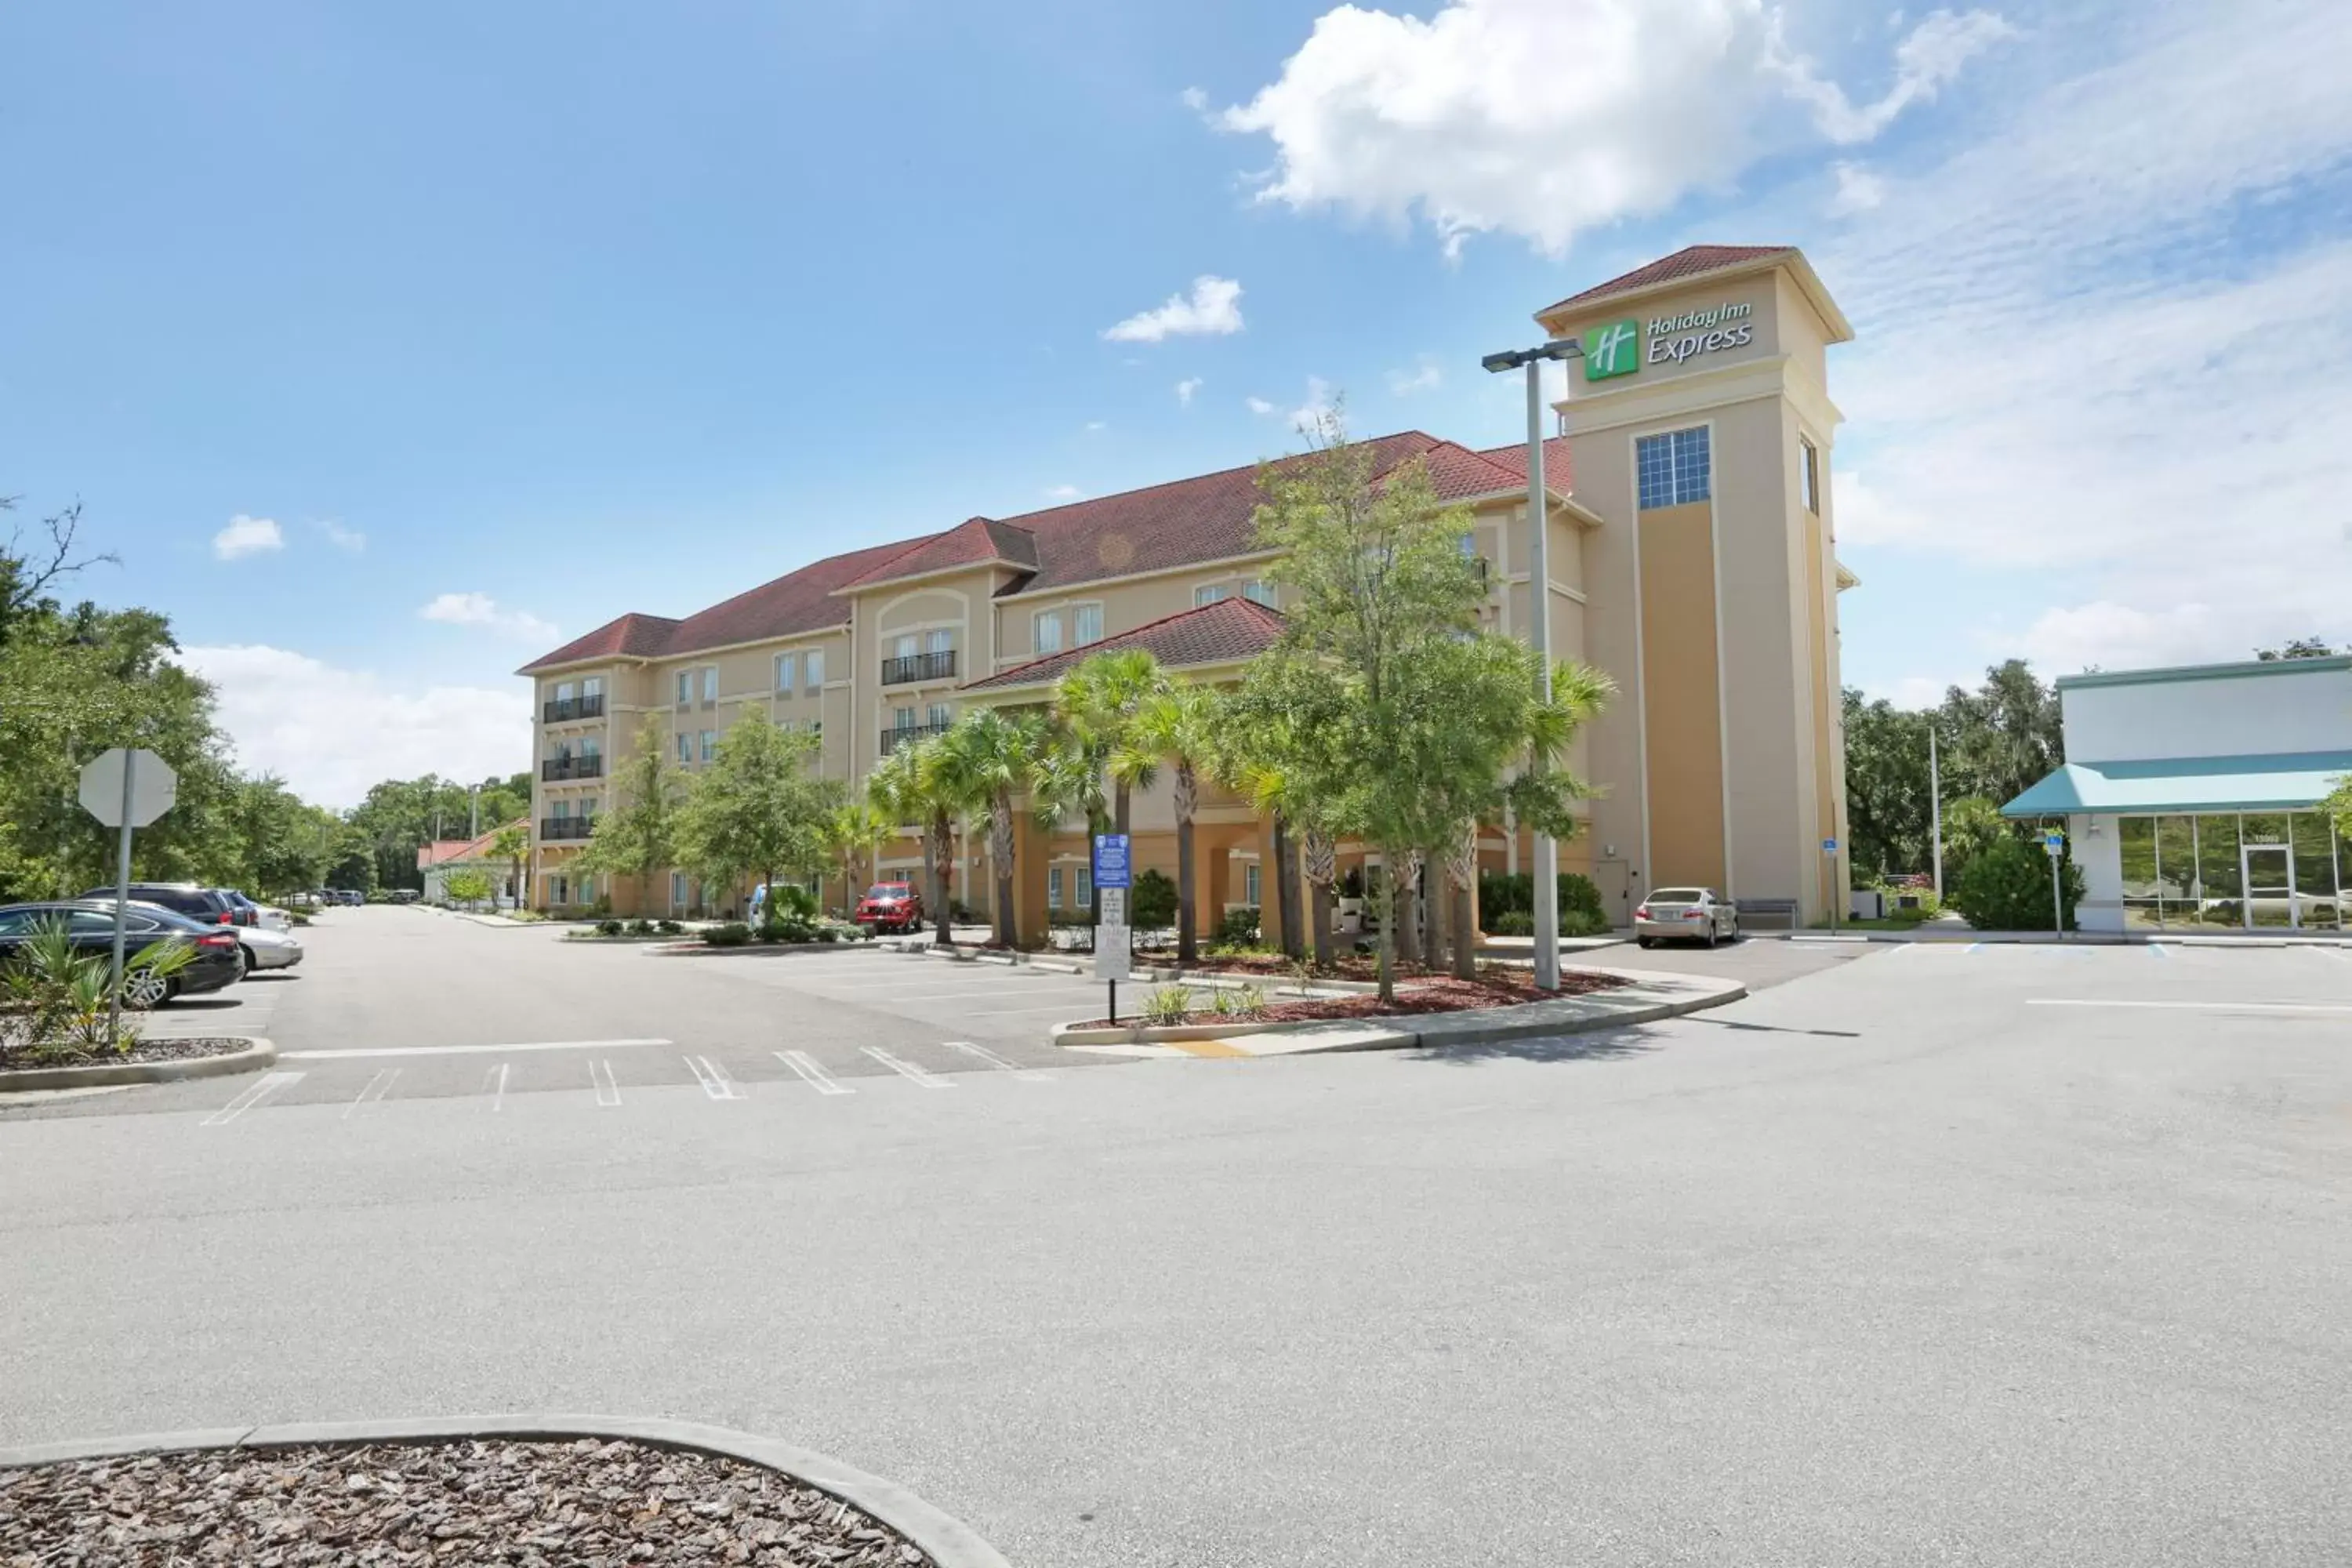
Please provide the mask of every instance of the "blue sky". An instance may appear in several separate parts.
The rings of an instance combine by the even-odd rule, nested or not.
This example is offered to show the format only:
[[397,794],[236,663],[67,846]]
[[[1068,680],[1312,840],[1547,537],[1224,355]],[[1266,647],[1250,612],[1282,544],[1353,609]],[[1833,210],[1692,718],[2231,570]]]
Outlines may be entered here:
[[[1864,334],[1832,363],[1841,552],[1866,584],[1843,600],[1848,679],[1913,700],[2013,652],[2050,670],[2229,655],[2301,632],[2347,637],[2352,234],[2352,98],[2307,62],[2343,56],[2352,23],[2324,5],[2017,6],[1930,12],[1718,0],[1468,0],[1404,11],[1156,1],[1129,5],[17,6],[0,18],[0,488],[37,512],[79,497],[92,542],[122,554],[87,590],[169,612],[248,760],[340,805],[377,776],[522,766],[530,752],[519,662],[627,608],[684,614],[829,551],[1248,460],[1291,446],[1291,412],[1342,392],[1359,432],[1412,426],[1480,444],[1517,435],[1517,395],[1476,369],[1479,353],[1527,340],[1536,307],[1687,242],[1801,243]],[[1157,342],[1105,332],[1217,279]]]

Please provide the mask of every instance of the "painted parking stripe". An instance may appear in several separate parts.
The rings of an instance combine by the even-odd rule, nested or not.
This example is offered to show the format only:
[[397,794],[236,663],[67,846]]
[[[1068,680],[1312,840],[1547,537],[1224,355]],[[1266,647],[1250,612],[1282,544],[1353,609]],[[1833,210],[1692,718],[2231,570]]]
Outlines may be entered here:
[[232,1121],[247,1110],[263,1103],[281,1090],[300,1080],[306,1075],[299,1071],[289,1072],[270,1071],[236,1096],[226,1105],[205,1119],[202,1125],[218,1125]]
[[342,1113],[341,1120],[349,1120],[363,1104],[383,1100],[392,1084],[399,1077],[400,1068],[382,1069],[373,1076]]
[[733,1100],[746,1098],[739,1087],[718,1064],[707,1056],[688,1056],[683,1058],[709,1098],[714,1100]]
[[927,1089],[950,1089],[954,1086],[951,1080],[930,1073],[881,1047],[869,1046],[861,1047],[865,1054],[885,1066]]
[[2169,951],[2163,943],[2151,942],[2147,944],[2147,950],[2151,955],[2168,959],[2171,956]]
[[804,1050],[778,1050],[772,1054],[822,1095],[847,1095],[855,1092],[853,1089],[837,1081]]
[[1965,951],[1969,954],[1975,954],[1982,952],[1987,944],[1980,942],[1969,943]]
[[2028,998],[2024,1005],[2039,1006],[2131,1008],[2245,1013],[2352,1013],[2352,1004],[2221,1002],[2120,999]]
[[278,1053],[280,1059],[350,1060],[353,1059],[532,1052],[668,1046],[675,1043],[667,1038],[601,1039],[469,1045],[423,1046],[344,1049],[318,1049]]
[[483,1083],[482,1093],[489,1097],[488,1110],[493,1112],[500,1111],[504,1093],[508,1085],[511,1064],[499,1063],[487,1070]]
[[590,1075],[597,1104],[601,1107],[617,1107],[620,1103],[620,1095],[610,1062],[599,1059],[590,1063]]
[[946,1041],[945,1047],[960,1051],[987,1064],[994,1068],[1030,1081],[1052,1081],[1052,1073],[1023,1068],[1007,1060],[992,1051],[973,1042],[962,1041]]

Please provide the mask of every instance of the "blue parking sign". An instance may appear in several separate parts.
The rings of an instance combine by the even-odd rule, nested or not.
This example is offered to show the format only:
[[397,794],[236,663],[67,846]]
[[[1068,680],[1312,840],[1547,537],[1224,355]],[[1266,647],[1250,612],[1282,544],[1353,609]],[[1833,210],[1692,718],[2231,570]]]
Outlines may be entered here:
[[1104,834],[1094,838],[1092,873],[1093,885],[1099,889],[1128,889],[1130,885],[1129,836],[1123,834]]

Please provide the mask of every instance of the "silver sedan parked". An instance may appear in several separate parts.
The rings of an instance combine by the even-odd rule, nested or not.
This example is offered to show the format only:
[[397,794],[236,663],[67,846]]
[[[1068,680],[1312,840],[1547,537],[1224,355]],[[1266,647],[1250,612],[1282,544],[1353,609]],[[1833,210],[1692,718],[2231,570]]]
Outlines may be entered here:
[[1737,907],[1707,888],[1671,888],[1654,889],[1635,910],[1634,928],[1638,944],[1647,949],[1659,940],[1700,941],[1711,948],[1723,940],[1738,939]]

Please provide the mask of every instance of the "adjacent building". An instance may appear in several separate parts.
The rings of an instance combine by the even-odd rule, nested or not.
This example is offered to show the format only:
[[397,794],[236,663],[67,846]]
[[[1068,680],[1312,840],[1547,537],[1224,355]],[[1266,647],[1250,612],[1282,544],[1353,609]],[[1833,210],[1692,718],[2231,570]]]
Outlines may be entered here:
[[[1590,874],[1620,920],[1651,885],[1698,882],[1800,922],[1824,916],[1843,880],[1843,816],[1835,595],[1853,581],[1836,564],[1828,477],[1837,412],[1826,396],[1826,349],[1852,333],[1801,254],[1790,247],[1694,247],[1538,311],[1544,329],[1582,344],[1545,459],[1546,505],[1531,519],[1524,446],[1479,449],[1412,430],[1368,440],[1378,470],[1423,462],[1442,499],[1465,510],[1465,550],[1483,563],[1488,626],[1517,636],[1546,614],[1554,657],[1583,659],[1612,676],[1621,696],[1580,738],[1571,764],[1600,786],[1585,830],[1561,847],[1561,868]],[[667,913],[732,908],[741,890],[702,887],[682,869],[619,888],[572,867],[624,759],[653,719],[657,743],[688,771],[709,763],[727,724],[754,710],[817,737],[823,769],[854,784],[890,750],[940,731],[968,706],[1039,703],[1064,670],[1092,651],[1134,647],[1199,679],[1235,679],[1281,633],[1281,592],[1255,540],[1256,468],[1252,464],[1010,518],[974,517],[935,533],[824,558],[684,619],[630,613],[528,664],[540,720],[532,894],[543,905]],[[1195,818],[1204,928],[1232,906],[1270,904],[1271,832],[1244,800],[1209,794]],[[1027,936],[1088,905],[1084,825],[1052,832],[1024,823],[1015,858],[1015,921]],[[1173,814],[1163,788],[1136,803],[1136,860],[1173,871]],[[952,879],[959,900],[979,907],[993,893],[981,833],[960,841]],[[1482,847],[1489,866],[1529,869],[1530,837],[1497,829]],[[1531,581],[1532,527],[1549,529],[1549,582]],[[911,837],[885,850],[884,866],[910,870],[921,857]]]
[[2338,657],[2086,673],[2058,679],[2066,763],[2001,808],[2011,817],[2063,824],[2085,887],[2076,921],[2084,930],[2341,929],[2343,890],[2352,869],[2322,801],[2352,770],[2352,658]]

